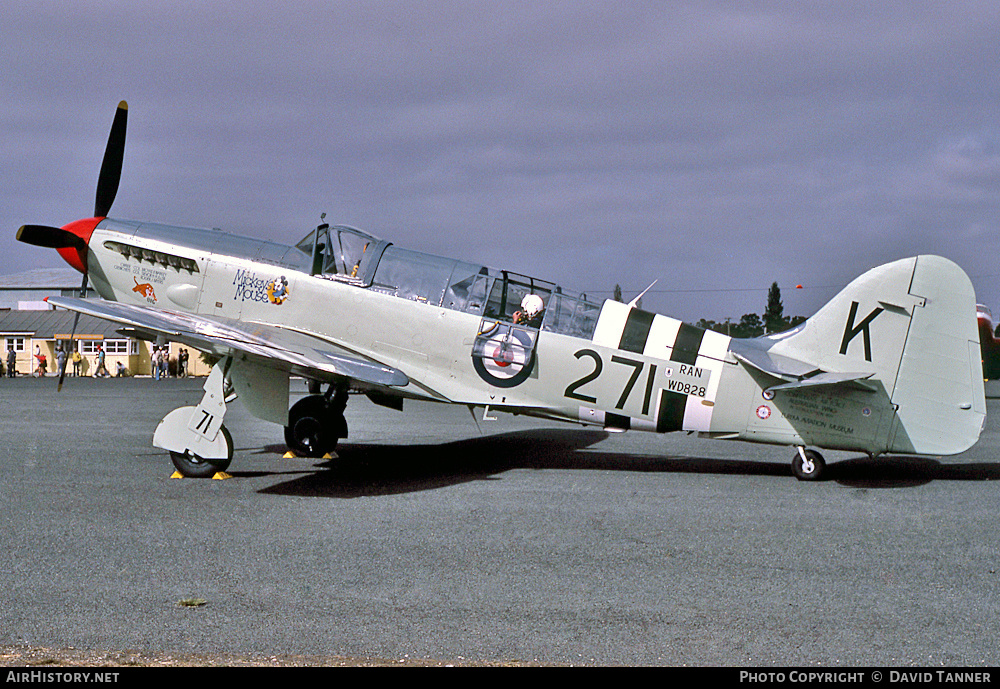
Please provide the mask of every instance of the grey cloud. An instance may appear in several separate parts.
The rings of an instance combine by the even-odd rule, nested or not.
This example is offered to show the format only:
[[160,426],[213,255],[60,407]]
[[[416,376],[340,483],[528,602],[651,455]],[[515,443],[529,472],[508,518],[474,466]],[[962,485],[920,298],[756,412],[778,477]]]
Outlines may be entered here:
[[786,311],[808,314],[837,287],[876,262],[929,250],[955,259],[973,276],[983,301],[1000,303],[996,255],[998,10],[992,3],[605,3],[314,3],[297,3],[296,13],[265,3],[229,7],[153,3],[15,4],[1,35],[5,63],[17,66],[0,79],[0,121],[6,158],[1,208],[9,233],[0,273],[59,261],[13,241],[13,229],[25,222],[64,223],[89,212],[107,128],[118,98],[131,102],[124,179],[113,214],[298,239],[322,213],[413,247],[502,265],[589,290],[610,290],[616,282],[635,292],[660,279],[646,304],[685,318],[723,318],[761,309],[771,281],[787,286]]

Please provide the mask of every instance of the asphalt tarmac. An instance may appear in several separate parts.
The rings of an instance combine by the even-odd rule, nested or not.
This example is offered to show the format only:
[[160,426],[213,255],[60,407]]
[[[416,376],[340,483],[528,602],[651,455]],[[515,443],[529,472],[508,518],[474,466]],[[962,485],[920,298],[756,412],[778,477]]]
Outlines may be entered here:
[[60,394],[53,379],[0,379],[3,444],[0,477],[0,647],[210,654],[256,658],[296,655],[465,663],[740,666],[994,666],[1000,664],[1000,531],[997,527],[1000,426],[995,399],[980,444],[960,457],[871,459],[828,452],[829,480],[802,484],[790,475],[791,449],[639,433],[616,434],[502,415],[495,421],[475,420],[467,409],[409,402],[402,414],[354,397],[347,408],[351,433],[333,462],[284,458],[281,427],[252,419],[236,401],[226,418],[237,448],[228,480],[172,479],[169,457],[149,444],[155,425],[170,409],[200,400],[202,380],[69,379]]

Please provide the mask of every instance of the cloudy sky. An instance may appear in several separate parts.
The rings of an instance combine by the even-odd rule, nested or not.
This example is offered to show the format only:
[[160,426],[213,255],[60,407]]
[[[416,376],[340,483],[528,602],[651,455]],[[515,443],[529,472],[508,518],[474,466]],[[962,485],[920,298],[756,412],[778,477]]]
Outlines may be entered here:
[[62,265],[55,253],[17,243],[14,233],[22,223],[61,224],[92,215],[97,175],[115,107],[124,98],[130,105],[123,178],[111,216],[207,227],[294,243],[318,223],[320,214],[407,246],[545,278],[591,294],[609,293],[617,282],[629,298],[656,280],[644,306],[689,320],[734,318],[763,310],[769,284],[779,283],[788,315],[809,315],[856,275],[879,263],[919,253],[937,253],[958,262],[973,279],[979,300],[1000,311],[1000,4],[993,2],[684,2],[472,2],[99,2],[6,2],[0,32],[0,175],[0,274]]

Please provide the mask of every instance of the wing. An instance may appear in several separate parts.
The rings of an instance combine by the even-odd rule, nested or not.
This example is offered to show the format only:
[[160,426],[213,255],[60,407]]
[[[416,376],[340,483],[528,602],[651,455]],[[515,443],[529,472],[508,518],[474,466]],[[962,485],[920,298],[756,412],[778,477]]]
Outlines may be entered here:
[[409,379],[403,372],[352,352],[316,336],[273,325],[183,313],[109,301],[50,296],[46,301],[52,305],[117,323],[123,326],[122,331],[148,340],[160,337],[220,356],[243,355],[270,367],[321,380],[349,379],[359,383],[380,387],[401,387],[409,384]]

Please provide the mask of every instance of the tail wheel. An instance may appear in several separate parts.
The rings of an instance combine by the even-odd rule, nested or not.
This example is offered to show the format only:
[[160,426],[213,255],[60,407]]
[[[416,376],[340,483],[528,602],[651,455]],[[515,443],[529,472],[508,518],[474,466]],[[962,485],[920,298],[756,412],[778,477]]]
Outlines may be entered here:
[[823,456],[818,452],[802,448],[798,448],[797,453],[793,456],[792,463],[792,470],[797,479],[804,481],[816,481],[820,479],[825,470],[826,465]]
[[171,460],[179,473],[185,477],[192,478],[210,478],[219,472],[225,471],[231,463],[234,447],[232,437],[227,428],[223,425],[220,429],[220,436],[223,440],[226,450],[224,459],[215,458],[211,459],[206,459],[189,452],[182,453],[170,451]]
[[287,446],[296,453],[309,457],[321,457],[334,450],[339,439],[347,436],[346,421],[341,410],[321,395],[311,395],[300,400],[289,410],[289,425],[285,427],[284,433]]

